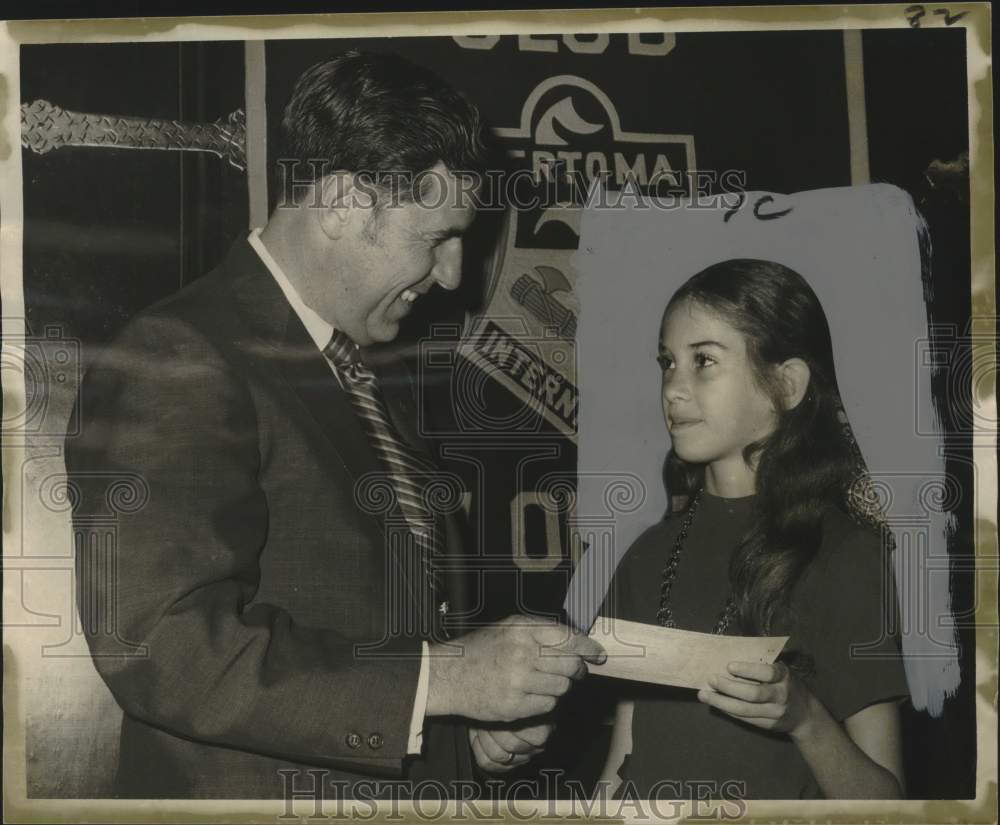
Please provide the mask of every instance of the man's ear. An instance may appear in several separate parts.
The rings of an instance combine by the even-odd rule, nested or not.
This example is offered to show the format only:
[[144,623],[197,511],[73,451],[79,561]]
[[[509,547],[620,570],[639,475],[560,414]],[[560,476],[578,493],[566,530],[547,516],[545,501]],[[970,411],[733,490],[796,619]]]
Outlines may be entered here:
[[316,184],[319,189],[319,206],[317,206],[319,225],[326,236],[332,240],[338,240],[343,237],[345,230],[351,221],[362,217],[367,220],[367,214],[363,216],[359,213],[367,213],[373,207],[373,198],[359,189],[351,173],[344,171],[336,171],[321,178]]
[[811,371],[808,365],[802,358],[792,358],[785,361],[777,367],[778,375],[782,389],[784,409],[789,410],[796,408],[804,398],[809,387]]

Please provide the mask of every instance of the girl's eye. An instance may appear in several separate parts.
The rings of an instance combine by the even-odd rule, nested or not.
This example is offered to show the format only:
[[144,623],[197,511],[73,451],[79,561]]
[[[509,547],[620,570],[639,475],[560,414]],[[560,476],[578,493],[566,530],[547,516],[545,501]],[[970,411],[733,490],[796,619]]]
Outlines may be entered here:
[[700,368],[703,368],[711,365],[717,363],[714,358],[705,353],[696,353],[694,358],[695,365]]
[[668,356],[662,354],[658,354],[656,359],[662,371],[667,371],[673,367],[673,363],[672,359]]

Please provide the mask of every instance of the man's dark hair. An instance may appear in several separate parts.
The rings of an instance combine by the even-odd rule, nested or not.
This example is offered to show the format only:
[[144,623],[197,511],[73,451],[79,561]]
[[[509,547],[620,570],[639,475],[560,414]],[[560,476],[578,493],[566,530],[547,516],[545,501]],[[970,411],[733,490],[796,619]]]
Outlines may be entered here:
[[452,172],[479,173],[485,166],[488,151],[484,129],[478,109],[437,75],[394,54],[349,51],[308,68],[297,81],[283,117],[277,172],[284,203],[291,204],[303,183],[311,183],[336,171],[348,171],[374,184],[380,190],[390,190],[401,202],[414,200],[414,178],[440,161]]

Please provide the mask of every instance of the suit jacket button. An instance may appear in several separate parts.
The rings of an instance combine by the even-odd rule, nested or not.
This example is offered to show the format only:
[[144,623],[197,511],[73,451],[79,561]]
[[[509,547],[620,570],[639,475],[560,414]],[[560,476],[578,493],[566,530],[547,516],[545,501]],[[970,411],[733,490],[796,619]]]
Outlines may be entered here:
[[347,735],[345,739],[347,746],[352,749],[356,749],[360,747],[362,742],[362,738],[357,732],[352,732]]
[[377,733],[372,733],[368,738],[368,744],[371,749],[376,750],[382,747],[384,741],[382,736]]

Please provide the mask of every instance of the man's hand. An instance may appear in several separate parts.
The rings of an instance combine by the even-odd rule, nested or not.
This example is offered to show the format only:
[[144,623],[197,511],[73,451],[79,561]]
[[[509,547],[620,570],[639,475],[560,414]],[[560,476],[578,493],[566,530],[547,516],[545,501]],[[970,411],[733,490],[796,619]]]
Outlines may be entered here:
[[510,727],[470,728],[469,733],[470,744],[478,765],[484,770],[495,773],[506,772],[527,762],[535,755],[543,750],[545,742],[554,728],[552,722]]
[[588,672],[584,660],[600,664],[606,659],[606,654],[597,642],[558,622],[526,616],[511,616],[495,624],[472,632],[448,644],[430,646],[427,715],[459,715],[485,721],[510,722],[547,713],[553,710],[559,697],[566,693],[574,680],[582,678]]

